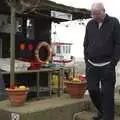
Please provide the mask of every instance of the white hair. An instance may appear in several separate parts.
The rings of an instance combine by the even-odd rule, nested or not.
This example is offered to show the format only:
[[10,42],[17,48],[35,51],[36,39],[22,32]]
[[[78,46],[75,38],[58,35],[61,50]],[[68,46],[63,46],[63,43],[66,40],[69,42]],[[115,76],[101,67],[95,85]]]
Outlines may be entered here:
[[92,9],[101,10],[105,10],[105,8],[103,4],[104,3],[98,2],[96,2],[92,4],[91,9],[92,11]]

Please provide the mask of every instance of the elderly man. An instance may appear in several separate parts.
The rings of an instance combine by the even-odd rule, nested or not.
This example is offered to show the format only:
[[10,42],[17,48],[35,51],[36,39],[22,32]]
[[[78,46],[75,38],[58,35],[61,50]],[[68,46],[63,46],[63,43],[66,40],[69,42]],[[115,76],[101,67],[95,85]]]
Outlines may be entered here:
[[86,27],[86,32],[84,42],[84,52],[86,67],[86,74],[88,82],[88,90],[92,101],[98,111],[97,116],[93,116],[93,120],[114,120],[114,91],[116,78],[115,71],[115,67],[120,57],[120,25],[118,20],[114,17],[112,17],[106,14],[105,11],[104,5],[101,3],[94,3],[91,8],[91,12],[92,18],[88,23]]

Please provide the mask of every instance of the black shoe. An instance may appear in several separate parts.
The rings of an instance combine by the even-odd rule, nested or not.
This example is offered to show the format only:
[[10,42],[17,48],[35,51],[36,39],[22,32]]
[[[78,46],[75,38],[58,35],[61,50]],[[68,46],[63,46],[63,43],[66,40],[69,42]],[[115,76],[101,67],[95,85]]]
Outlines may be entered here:
[[103,115],[99,113],[98,112],[96,116],[92,116],[94,117],[91,119],[96,120],[102,120],[103,119]]

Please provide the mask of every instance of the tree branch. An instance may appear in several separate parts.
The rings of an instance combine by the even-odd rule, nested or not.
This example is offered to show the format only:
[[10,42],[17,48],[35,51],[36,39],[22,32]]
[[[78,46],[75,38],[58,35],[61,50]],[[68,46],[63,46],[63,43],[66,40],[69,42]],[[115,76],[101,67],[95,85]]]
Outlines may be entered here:
[[33,12],[37,10],[39,8],[40,8],[42,1],[45,1],[43,0],[6,0],[8,5],[11,7],[15,9],[16,13],[22,14],[27,11],[29,12]]

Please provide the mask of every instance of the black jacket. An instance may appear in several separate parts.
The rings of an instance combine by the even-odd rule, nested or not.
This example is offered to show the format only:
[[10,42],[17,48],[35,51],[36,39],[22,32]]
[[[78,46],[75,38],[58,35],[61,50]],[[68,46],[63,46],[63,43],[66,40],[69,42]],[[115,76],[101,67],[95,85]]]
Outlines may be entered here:
[[102,25],[100,29],[98,29],[98,23],[94,20],[93,19],[89,21],[86,28],[86,32],[84,42],[84,52],[85,60],[87,61],[89,59],[94,62],[98,63],[103,62],[118,60],[120,57],[120,26],[119,22],[116,18],[106,15],[106,16]]

